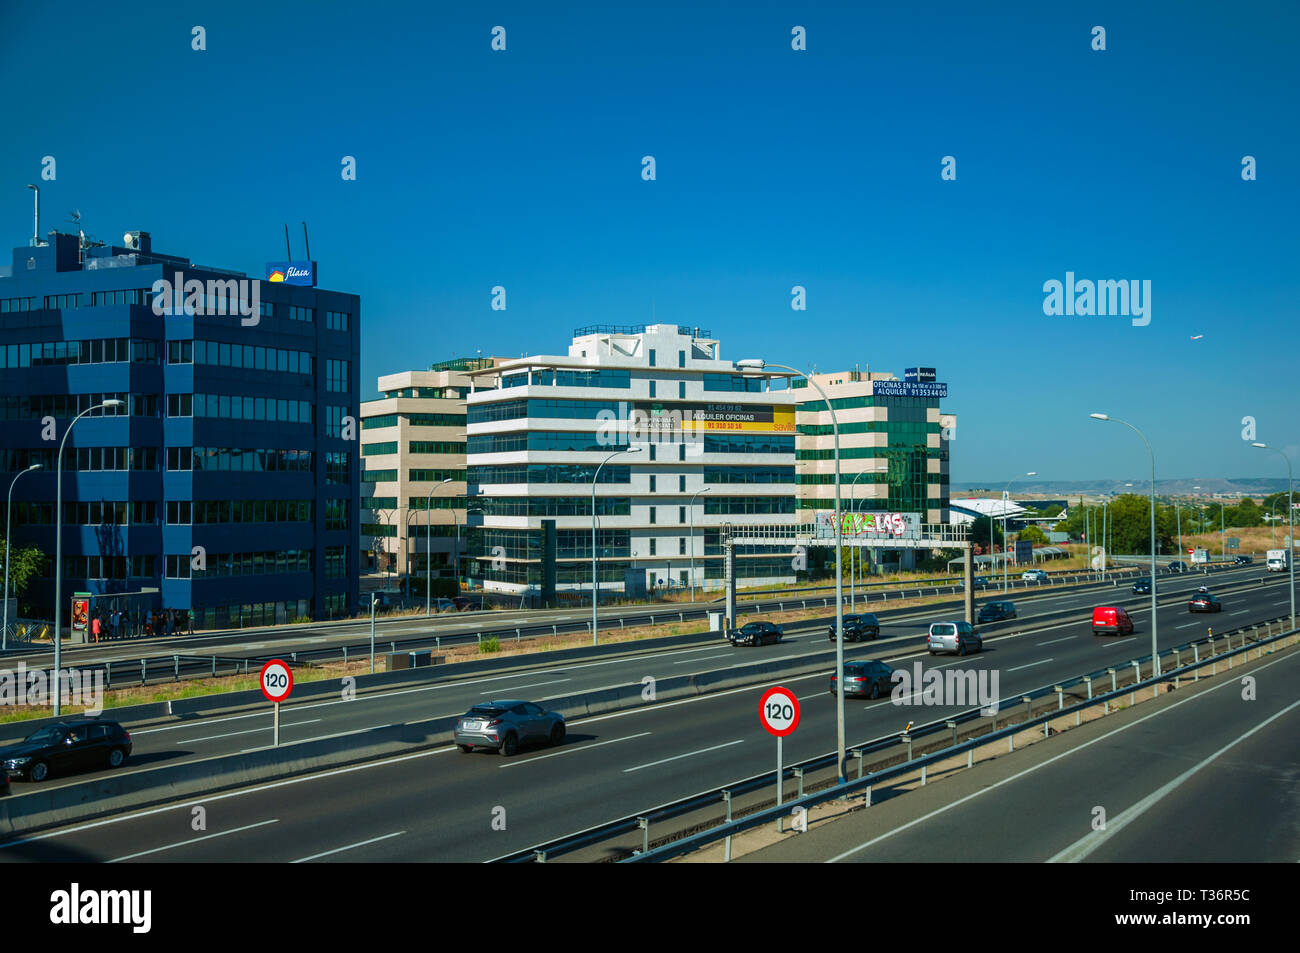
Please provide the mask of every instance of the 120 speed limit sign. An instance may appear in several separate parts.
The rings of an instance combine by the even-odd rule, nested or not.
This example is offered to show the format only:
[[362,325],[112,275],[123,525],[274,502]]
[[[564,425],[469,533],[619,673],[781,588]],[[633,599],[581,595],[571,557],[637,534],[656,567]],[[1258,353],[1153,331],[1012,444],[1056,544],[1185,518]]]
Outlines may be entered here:
[[261,691],[268,700],[275,703],[281,702],[288,698],[292,690],[293,684],[293,678],[292,673],[288,665],[279,659],[274,659],[264,664],[260,674],[260,683]]
[[800,706],[794,693],[780,686],[769,689],[760,700],[760,719],[765,729],[771,734],[779,738],[792,734],[796,729],[800,720]]

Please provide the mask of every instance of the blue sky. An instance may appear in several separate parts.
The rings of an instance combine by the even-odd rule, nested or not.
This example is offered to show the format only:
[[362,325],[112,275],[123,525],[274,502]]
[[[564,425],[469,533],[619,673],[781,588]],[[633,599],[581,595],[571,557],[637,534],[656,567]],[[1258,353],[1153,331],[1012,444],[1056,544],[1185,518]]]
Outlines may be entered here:
[[[1300,144],[1296,120],[1300,7],[1293,3],[827,4],[823,3],[475,4],[231,3],[0,5],[0,78],[7,93],[0,142],[0,218],[11,247],[30,235],[30,191],[46,154],[57,158],[57,180],[42,182],[42,230],[64,225],[75,206],[92,234],[111,242],[131,228],[152,231],[155,249],[253,273],[282,256],[285,221],[299,257],[305,218],[323,286],[363,295],[363,397],[373,396],[375,376],[466,354],[564,353],[575,326],[665,321],[713,329],[729,358],[757,356],[810,368],[937,366],[959,420],[954,482],[999,482],[1030,469],[1043,479],[1132,478],[1148,471],[1142,443],[1124,428],[1088,420],[1094,410],[1131,420],[1151,438],[1161,479],[1285,475],[1281,461],[1244,444],[1241,418],[1254,416],[1259,438],[1300,453],[1295,374]],[[1070,271],[1080,278],[1151,280],[1151,321],[1044,315],[1042,283]],[[807,288],[807,312],[790,310],[792,286]],[[507,288],[507,311],[489,309],[492,286]],[[806,27],[808,51],[791,51],[792,26]],[[1258,180],[1241,180],[1242,156],[1257,157]],[[641,156],[656,157],[657,181],[641,180]],[[357,181],[340,178],[342,156],[357,157]],[[494,25],[506,27],[507,51],[489,49]],[[191,50],[192,26],[206,27],[207,51]],[[956,157],[956,181],[940,181],[944,155]],[[1105,26],[1107,50],[1091,50],[1093,26]]]

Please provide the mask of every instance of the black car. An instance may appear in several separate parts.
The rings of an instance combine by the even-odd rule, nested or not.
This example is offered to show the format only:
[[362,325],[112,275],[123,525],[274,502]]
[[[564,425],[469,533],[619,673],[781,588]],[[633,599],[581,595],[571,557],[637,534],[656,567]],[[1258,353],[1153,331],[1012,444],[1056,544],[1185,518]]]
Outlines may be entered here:
[[[844,615],[843,623],[847,641],[859,641],[878,638],[880,633],[880,625],[877,616],[871,613]],[[828,637],[831,642],[836,640],[835,624],[831,623],[828,627]]]
[[981,590],[989,587],[989,581],[987,577],[983,576],[974,576],[972,580],[972,588],[975,590]]
[[[874,699],[889,695],[892,689],[893,668],[878,660],[865,660],[865,661],[846,663],[844,669],[846,687],[844,696],[866,696]],[[837,693],[837,676],[832,672],[829,689],[832,696]]]
[[1222,610],[1222,604],[1214,595],[1208,592],[1198,592],[1191,597],[1188,604],[1189,612],[1218,612]]
[[1151,581],[1149,577],[1143,577],[1136,579],[1131,590],[1136,594],[1151,594]]
[[1234,560],[1234,565],[1251,565],[1254,559],[1248,555],[1237,555]]
[[980,609],[977,619],[979,623],[998,621],[1017,617],[1016,607],[1011,601],[1000,601],[987,603]]
[[1168,564],[1168,571],[1172,573],[1182,573],[1190,571],[1187,563],[1182,561],[1173,561]]
[[734,646],[745,645],[758,645],[779,643],[783,635],[782,627],[766,622],[750,622],[738,629],[728,630],[727,638]]
[[21,742],[0,749],[0,766],[7,777],[37,782],[43,781],[52,773],[66,773],[89,768],[120,767],[131,753],[133,746],[129,732],[116,722],[82,719],[48,725],[34,732]]

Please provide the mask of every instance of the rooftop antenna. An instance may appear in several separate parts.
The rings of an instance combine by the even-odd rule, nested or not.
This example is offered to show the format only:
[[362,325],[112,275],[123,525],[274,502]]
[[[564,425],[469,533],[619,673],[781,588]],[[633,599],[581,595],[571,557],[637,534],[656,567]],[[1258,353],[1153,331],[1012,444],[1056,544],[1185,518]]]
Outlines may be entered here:
[[311,258],[309,242],[306,223],[303,220],[301,223],[303,228],[306,253],[306,258],[309,262]]
[[292,254],[290,248],[289,234],[288,232],[287,223],[284,223],[284,227],[286,247],[286,260],[292,260]]
[[34,204],[33,235],[30,243],[32,247],[38,247],[47,244],[39,239],[40,190],[36,184],[29,184],[26,186],[34,191]]

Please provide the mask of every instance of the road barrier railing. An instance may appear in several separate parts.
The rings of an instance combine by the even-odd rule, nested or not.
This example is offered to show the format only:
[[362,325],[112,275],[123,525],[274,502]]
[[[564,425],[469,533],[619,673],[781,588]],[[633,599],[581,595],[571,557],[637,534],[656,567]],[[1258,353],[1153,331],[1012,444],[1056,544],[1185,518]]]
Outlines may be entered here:
[[[869,802],[871,785],[921,769],[923,785],[926,767],[1005,738],[1012,744],[1015,735],[1074,713],[1079,724],[1083,711],[1101,705],[1109,715],[1113,703],[1128,697],[1131,705],[1137,692],[1167,683],[1176,688],[1185,677],[1197,678],[1207,665],[1215,675],[1224,662],[1230,669],[1235,658],[1291,641],[1300,642],[1300,629],[1290,628],[1290,617],[1279,617],[1186,642],[1160,651],[1160,659],[1174,659],[1174,666],[1155,677],[1141,678],[1142,667],[1153,668],[1149,653],[1121,666],[1109,666],[1000,699],[996,711],[975,707],[850,747],[847,757],[856,764],[856,776],[838,785],[834,751],[783,768],[781,784],[796,776],[802,788],[809,786],[808,774],[829,769],[831,778],[815,784],[818,790],[772,808],[751,809],[741,819],[731,816],[737,796],[774,788],[774,772],[770,770],[709,791],[664,804],[498,858],[496,863],[545,862],[639,832],[642,849],[607,847],[608,852],[620,852],[619,861],[664,860],[790,815],[793,811],[865,791]],[[652,825],[725,805],[726,820],[708,824],[703,831],[669,832],[663,845],[650,849]],[[955,739],[961,725],[973,723],[971,737],[916,757],[913,750],[924,739],[948,733]],[[868,772],[863,768],[867,755],[882,755],[894,764]],[[1065,696],[1083,695],[1079,701],[1067,705]],[[1113,686],[1108,692],[1095,692],[1096,684]],[[978,733],[986,721],[991,730]]]

